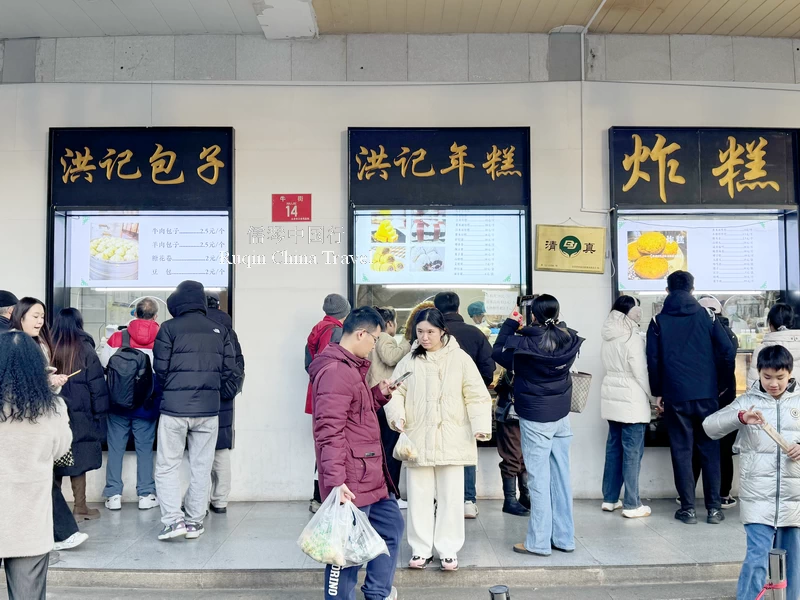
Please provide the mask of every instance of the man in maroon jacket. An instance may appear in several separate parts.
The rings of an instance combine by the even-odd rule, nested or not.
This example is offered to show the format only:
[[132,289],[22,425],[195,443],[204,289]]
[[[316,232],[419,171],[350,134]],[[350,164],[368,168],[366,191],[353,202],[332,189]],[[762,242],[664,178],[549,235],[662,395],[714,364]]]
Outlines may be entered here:
[[[325,499],[334,487],[341,486],[340,502],[351,501],[368,515],[370,523],[386,542],[390,555],[381,555],[368,564],[365,583],[362,589],[366,600],[395,600],[398,592],[392,586],[404,524],[396,499],[398,495],[390,476],[383,453],[380,427],[376,411],[391,400],[392,386],[387,379],[370,389],[365,377],[371,363],[366,358],[372,350],[385,324],[379,314],[370,306],[353,310],[344,322],[342,340],[325,348],[311,364],[309,369],[313,390],[314,437],[321,495]],[[325,599],[354,599],[359,567],[344,568],[328,565],[326,569]]]

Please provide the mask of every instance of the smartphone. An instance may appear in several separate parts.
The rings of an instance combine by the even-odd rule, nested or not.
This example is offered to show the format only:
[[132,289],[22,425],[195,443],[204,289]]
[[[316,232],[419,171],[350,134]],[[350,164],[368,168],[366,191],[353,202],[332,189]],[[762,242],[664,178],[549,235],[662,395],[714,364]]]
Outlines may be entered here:
[[396,388],[397,387],[404,381],[412,375],[412,371],[411,373],[410,371],[405,373],[398,378],[390,384],[392,388]]

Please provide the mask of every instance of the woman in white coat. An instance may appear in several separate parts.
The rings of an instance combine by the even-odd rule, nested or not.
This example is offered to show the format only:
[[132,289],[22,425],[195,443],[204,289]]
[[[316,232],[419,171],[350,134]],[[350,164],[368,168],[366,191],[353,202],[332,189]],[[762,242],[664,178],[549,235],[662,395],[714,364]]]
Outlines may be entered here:
[[759,378],[757,364],[759,352],[766,346],[777,345],[782,345],[792,354],[796,365],[800,365],[800,331],[792,329],[794,325],[795,316],[793,308],[789,305],[784,303],[776,303],[769,311],[767,320],[770,331],[764,335],[763,341],[754,352],[747,375],[747,386],[748,390]]
[[[622,508],[624,517],[631,518],[648,517],[651,513],[650,507],[642,505],[639,495],[639,473],[644,450],[644,438],[646,427],[651,418],[650,391],[646,361],[645,343],[641,336],[638,322],[641,318],[641,310],[635,298],[623,295],[617,299],[603,327],[602,334],[602,358],[606,371],[601,390],[601,416],[609,422],[603,482],[603,499],[602,510],[610,512]],[[619,500],[623,482],[625,487],[624,502]]]
[[478,370],[471,358],[460,348],[455,338],[448,334],[442,313],[434,308],[421,311],[416,320],[416,340],[410,354],[401,360],[394,372],[394,379],[409,371],[413,374],[393,392],[392,400],[384,407],[388,421],[397,431],[405,431],[417,451],[416,459],[407,462],[408,492],[408,537],[412,552],[409,568],[424,569],[433,561],[434,550],[439,555],[442,570],[453,571],[458,569],[457,555],[465,541],[463,509],[464,466],[477,464],[477,439],[485,440],[491,437],[491,399]]

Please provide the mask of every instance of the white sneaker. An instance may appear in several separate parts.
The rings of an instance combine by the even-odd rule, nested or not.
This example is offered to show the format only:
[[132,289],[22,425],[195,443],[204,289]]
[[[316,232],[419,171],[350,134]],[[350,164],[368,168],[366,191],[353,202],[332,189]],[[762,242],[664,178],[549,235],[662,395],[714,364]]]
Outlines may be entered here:
[[150,494],[146,496],[139,496],[138,505],[139,510],[148,510],[159,506],[159,502],[154,494]]
[[393,587],[392,588],[390,594],[386,598],[385,600],[397,600],[398,596],[397,588]]
[[109,510],[115,511],[121,510],[122,504],[122,495],[115,495],[108,498],[105,502],[105,507]]
[[55,542],[53,550],[57,552],[72,549],[77,547],[87,540],[89,536],[86,533],[78,532],[61,542]]
[[398,507],[402,510],[406,510],[408,507],[408,503],[407,501],[402,499],[397,499]]
[[479,511],[477,506],[475,502],[469,501],[464,502],[464,519],[475,519],[478,517]]
[[627,509],[622,511],[622,516],[626,518],[636,518],[649,517],[651,514],[651,507],[644,505],[642,505],[635,509]]
[[623,508],[623,501],[618,501],[615,503],[608,503],[604,502],[601,507],[603,511],[608,512],[613,512],[619,509]]

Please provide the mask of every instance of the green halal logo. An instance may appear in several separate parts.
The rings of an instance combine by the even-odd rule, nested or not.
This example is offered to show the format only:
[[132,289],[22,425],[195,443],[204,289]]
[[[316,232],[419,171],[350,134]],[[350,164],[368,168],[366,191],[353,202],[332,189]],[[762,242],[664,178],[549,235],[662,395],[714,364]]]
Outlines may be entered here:
[[582,248],[582,244],[578,238],[574,236],[566,236],[560,241],[559,248],[562,253],[568,257],[572,257],[580,252]]

